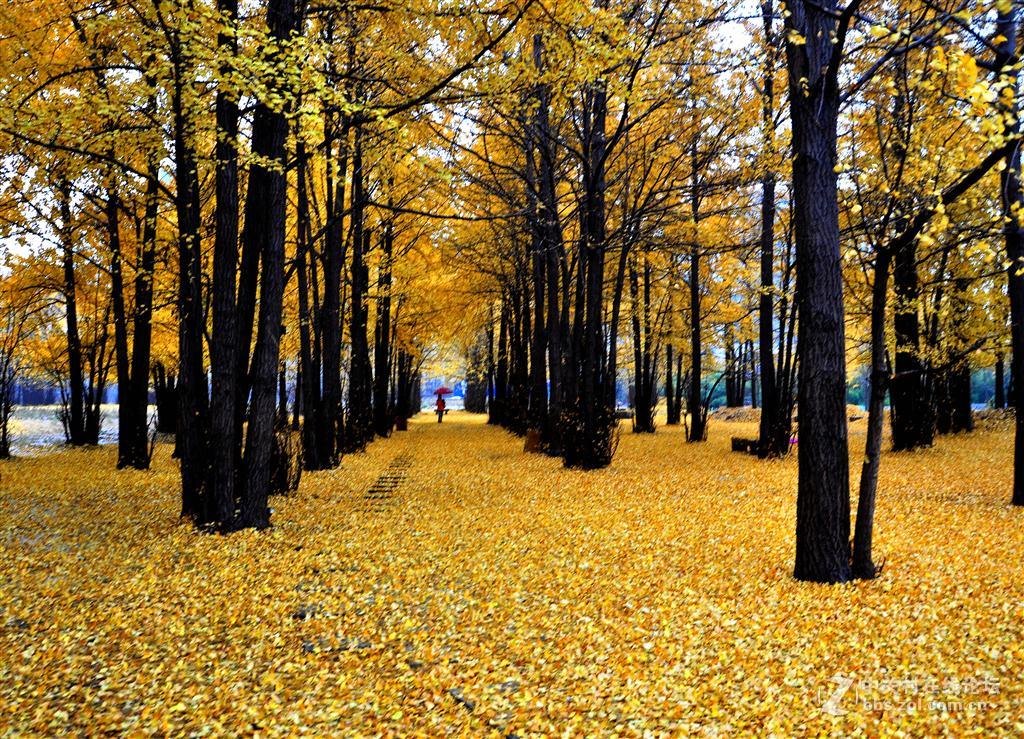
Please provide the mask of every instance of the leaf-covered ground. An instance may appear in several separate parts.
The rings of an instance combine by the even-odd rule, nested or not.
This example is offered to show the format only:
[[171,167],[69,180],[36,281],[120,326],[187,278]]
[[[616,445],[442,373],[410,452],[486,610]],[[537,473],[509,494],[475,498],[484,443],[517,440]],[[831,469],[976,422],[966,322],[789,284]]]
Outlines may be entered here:
[[[455,412],[441,428],[427,418],[330,472],[306,475],[298,496],[276,500],[273,530],[222,537],[197,534],[178,521],[177,479],[167,446],[159,448],[155,472],[116,472],[112,449],[67,451],[0,464],[0,733],[13,732],[333,733],[590,734],[891,732],[960,734],[1024,731],[1024,512],[1008,506],[1010,436],[998,430],[942,441],[933,450],[884,458],[877,522],[877,553],[887,561],[880,580],[836,587],[801,584],[791,578],[796,460],[768,463],[727,451],[730,434],[753,434],[753,424],[714,422],[708,444],[686,445],[679,430],[662,428],[653,438],[624,433],[613,468],[589,474],[564,470],[557,460],[522,453],[522,441]],[[365,498],[373,483],[391,468],[405,473],[389,498]]]

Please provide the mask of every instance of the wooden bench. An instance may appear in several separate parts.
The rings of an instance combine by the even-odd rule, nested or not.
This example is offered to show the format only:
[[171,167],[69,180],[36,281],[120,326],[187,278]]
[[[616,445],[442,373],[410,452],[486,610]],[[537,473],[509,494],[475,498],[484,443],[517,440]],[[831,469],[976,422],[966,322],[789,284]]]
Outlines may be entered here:
[[759,440],[739,437],[731,437],[731,448],[733,452],[739,452],[751,454],[758,454],[758,441]]

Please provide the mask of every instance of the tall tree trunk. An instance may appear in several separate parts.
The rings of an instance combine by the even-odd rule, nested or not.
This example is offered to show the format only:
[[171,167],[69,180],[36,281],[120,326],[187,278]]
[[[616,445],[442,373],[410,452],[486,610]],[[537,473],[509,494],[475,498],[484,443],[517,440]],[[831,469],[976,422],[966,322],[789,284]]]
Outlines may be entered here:
[[699,279],[700,269],[699,245],[693,244],[690,251],[689,280],[690,315],[690,377],[688,407],[691,415],[687,442],[700,442],[706,440],[706,418],[703,405],[702,388],[702,346],[701,323],[701,303]]
[[[167,372],[162,363],[157,362],[153,369],[153,380],[157,413],[157,432],[163,434],[177,434],[179,405],[176,377],[172,374]],[[177,449],[174,456],[178,454]]]
[[595,469],[610,465],[614,451],[615,420],[613,407],[609,407],[609,392],[614,393],[615,376],[608,369],[603,325],[604,274],[606,247],[605,168],[607,149],[606,132],[607,94],[605,81],[598,81],[589,86],[586,94],[583,131],[584,149],[587,165],[584,169],[581,243],[576,299],[576,318],[572,355],[574,382],[571,405],[564,415],[562,431],[564,464],[569,467]]
[[135,284],[135,308],[133,318],[133,345],[130,352],[128,338],[128,316],[125,302],[123,262],[119,223],[120,200],[113,172],[109,180],[106,213],[109,247],[111,255],[111,293],[115,335],[115,356],[118,381],[118,468],[148,469],[150,460],[147,433],[147,408],[148,366],[151,328],[152,274],[154,265],[155,231],[155,188],[153,182],[155,164],[151,164],[149,180],[147,184],[145,223]]
[[[346,423],[346,450],[352,452],[362,450],[373,437],[373,423],[371,402],[372,394],[372,381],[367,336],[368,310],[365,301],[367,291],[368,271],[364,257],[370,250],[372,233],[361,226],[357,232],[361,237],[354,235],[352,241],[350,330],[351,344],[351,357],[348,393],[348,413]],[[356,162],[361,159],[357,143]]]
[[296,363],[296,376],[294,385],[292,406],[291,419],[291,432],[300,432],[302,386],[303,382],[301,364],[301,360],[297,358]]
[[[1020,113],[1019,94],[1012,95],[1012,108],[1008,113],[1007,136],[1018,140],[1007,156],[1006,166],[1001,175],[1001,189],[1005,229],[1004,234],[1007,256],[1007,276],[1011,329],[1011,401],[1015,410],[1014,472],[1011,500],[1014,505],[1024,505],[1024,225],[1021,220],[1024,212],[1024,188],[1022,188],[1020,136]],[[1002,68],[1016,51],[1020,8],[1018,3],[1012,3],[1008,10],[1000,12],[996,32],[1003,39],[996,63]],[[1011,90],[1018,90],[1017,70],[1013,69],[1007,74]]]
[[373,383],[375,431],[380,436],[389,436],[393,427],[393,410],[389,404],[389,383],[391,375],[391,298],[394,219],[389,219],[385,224],[381,243],[382,251],[377,283],[377,312],[375,326],[374,357],[374,372]]
[[949,431],[953,433],[973,431],[973,420],[971,390],[971,369],[969,355],[965,356],[964,351],[969,341],[966,325],[969,307],[967,292],[971,281],[963,276],[953,280],[952,307],[952,337],[955,343],[954,349],[956,354],[947,372],[950,407],[950,426]]
[[203,357],[204,317],[203,313],[200,188],[194,150],[192,146],[193,126],[185,97],[185,86],[189,84],[191,64],[180,57],[176,60],[172,100],[176,179],[175,205],[178,228],[178,248],[179,380],[177,396],[179,401],[177,449],[181,460],[182,500],[182,515],[201,525],[206,523],[205,496],[208,465],[208,392]]
[[799,334],[800,359],[798,393],[800,431],[795,570],[796,579],[830,583],[850,580],[850,510],[846,408],[844,306],[838,211],[837,128],[839,106],[838,73],[846,27],[837,23],[838,14],[836,0],[826,0],[821,4],[798,0],[787,4],[787,55],[794,154],[793,163],[794,213],[797,256],[797,298],[800,313]]
[[[561,454],[559,423],[563,404],[564,342],[563,320],[560,304],[560,275],[564,259],[563,235],[558,210],[554,140],[550,119],[550,86],[546,83],[539,83],[536,90],[537,107],[535,116],[536,148],[538,156],[538,215],[542,232],[543,270],[546,281],[546,338],[548,357],[548,384],[547,416],[542,431],[542,447],[547,454]],[[537,33],[533,42],[534,67],[541,73],[545,68],[543,38]]]
[[[307,178],[308,174],[308,162],[304,144],[300,141],[297,145],[297,208],[296,223],[297,231],[296,266],[298,294],[300,355],[299,360],[299,381],[296,386],[301,389],[297,403],[301,403],[303,420],[302,425],[302,438],[303,460],[306,470],[326,469],[328,465],[323,453],[322,431],[318,420],[323,413],[321,397],[320,371],[314,360],[312,324],[314,317],[310,304],[310,288],[309,269],[315,258],[312,248]],[[332,248],[328,239],[328,249]]]
[[737,406],[736,397],[737,384],[736,371],[737,360],[735,352],[735,347],[730,327],[727,326],[725,330],[725,341],[724,357],[725,365],[723,373],[724,379],[726,407],[733,407]]
[[759,383],[757,359],[755,357],[753,342],[752,340],[747,340],[747,355],[749,367],[751,386],[750,394],[751,402],[751,407],[755,409],[759,407],[758,390]]
[[[759,423],[758,453],[761,458],[778,457],[788,453],[788,437],[783,448],[779,443],[780,407],[775,368],[774,345],[774,257],[776,204],[775,200],[776,178],[774,171],[768,171],[761,178],[760,289],[758,312],[759,328],[758,339],[761,391],[761,413]],[[765,35],[766,51],[762,76],[762,99],[761,124],[768,154],[775,154],[774,86],[775,68],[775,43],[772,28],[774,20],[774,4],[772,0],[763,0],[761,4],[763,30]]]
[[994,390],[993,407],[996,409],[1006,409],[1005,380],[1005,361],[1003,356],[1000,352],[996,359],[994,374]]
[[[343,115],[338,150],[338,178],[328,215],[325,248],[323,308],[320,313],[322,344],[322,401],[315,409],[314,415],[318,448],[317,470],[338,465],[342,448],[342,433],[341,338],[343,334],[341,302],[342,298],[342,275],[346,259],[346,240],[344,224],[345,202],[345,182],[347,178],[349,155],[350,119]],[[314,376],[307,382],[307,386],[318,381]],[[317,398],[311,396],[308,404],[310,408]],[[355,54],[350,45],[350,58]],[[313,362],[314,368],[321,363]]]
[[68,443],[77,446],[86,444],[84,400],[84,380],[82,368],[82,347],[78,321],[76,276],[74,258],[73,229],[71,218],[71,183],[64,178],[59,184],[58,189],[61,226],[61,248],[63,275],[62,289],[65,308],[66,334],[69,385],[67,419]]
[[919,314],[920,289],[918,275],[916,240],[906,240],[894,256],[893,276],[895,296],[894,324],[896,339],[895,363],[891,389],[891,419],[893,448],[898,451],[915,449],[932,444],[934,423],[927,388],[926,369],[921,357]]
[[693,241],[690,246],[689,262],[690,336],[690,379],[688,405],[690,415],[687,442],[701,442],[706,440],[707,434],[706,414],[702,394],[702,325],[700,283],[700,245],[699,240],[700,200],[700,175],[696,136],[691,144],[690,201],[690,214],[693,231]]
[[684,374],[683,369],[684,351],[678,351],[676,358],[676,376],[677,380],[676,384],[675,397],[673,401],[674,407],[673,413],[678,423],[682,422],[682,412],[684,395],[687,393],[688,381]]
[[216,99],[215,233],[213,255],[212,314],[212,331],[209,349],[212,391],[210,406],[210,502],[209,519],[224,529],[232,528],[234,522],[237,492],[236,488],[238,455],[236,444],[242,429],[235,427],[239,419],[239,351],[236,319],[236,275],[238,268],[238,219],[239,213],[237,144],[239,131],[239,114],[237,102],[227,80],[233,69],[230,59],[237,54],[237,42],[234,28],[237,16],[237,0],[218,0],[218,8],[225,24],[218,35],[218,45],[224,57],[220,72],[223,78]]
[[649,397],[646,393],[644,357],[644,340],[641,324],[641,314],[638,271],[634,260],[630,260],[629,269],[629,281],[631,304],[631,321],[634,359],[633,364],[634,389],[633,398],[633,432],[638,433],[649,433],[654,431],[653,420],[648,401]]
[[950,393],[952,404],[951,433],[971,432],[974,427],[972,405],[972,382],[970,362],[965,358],[950,371]]
[[[159,194],[159,165],[154,157],[148,164],[147,181],[145,196],[143,230],[134,285],[135,301],[133,320],[133,341],[130,371],[132,396],[129,402],[133,409],[133,426],[128,431],[134,438],[133,446],[135,453],[132,466],[141,469],[148,468],[150,463],[148,403],[149,397],[149,373],[152,343],[153,292],[156,260]],[[150,103],[150,109],[155,113],[157,106],[154,94]]]
[[365,133],[360,125],[355,131],[353,150],[352,210],[350,236],[352,251],[350,281],[351,286],[350,305],[350,359],[347,413],[345,423],[345,450],[350,452],[361,451],[373,437],[372,396],[372,383],[367,334],[368,312],[365,302],[368,284],[368,273],[365,260],[371,246],[371,233],[365,226],[365,179],[363,150]]
[[[269,525],[270,512],[267,503],[271,488],[276,419],[276,384],[280,355],[280,343],[285,275],[285,237],[287,204],[286,147],[288,121],[284,111],[272,109],[267,101],[259,101],[254,112],[252,140],[253,153],[261,159],[250,167],[243,238],[246,249],[259,252],[260,269],[258,322],[251,374],[251,399],[248,412],[244,462],[245,476],[237,524],[245,528],[263,528]],[[267,10],[267,23],[271,37],[282,43],[290,38],[299,25],[295,0],[270,0]]]
[[503,290],[499,315],[499,328],[495,377],[494,395],[489,410],[489,423],[500,425],[504,425],[506,416],[508,389],[508,335],[509,313],[505,292]]
[[608,322],[608,337],[606,347],[607,404],[609,409],[614,409],[617,404],[617,381],[618,377],[617,356],[617,351],[620,322],[622,298],[624,293],[628,261],[630,254],[630,239],[628,235],[623,241],[615,277],[612,287],[612,304],[610,320]]
[[114,325],[114,344],[118,402],[118,469],[129,467],[144,469],[149,465],[137,458],[134,415],[136,410],[132,404],[133,395],[127,328],[128,321],[125,296],[122,253],[119,222],[120,200],[115,176],[112,171],[108,177],[105,212],[108,246],[110,257],[111,302]]
[[547,284],[546,275],[545,244],[542,227],[534,226],[533,233],[531,256],[533,299],[532,331],[530,357],[529,427],[542,430],[548,418],[547,402],[547,336],[548,326],[545,320],[545,299]]
[[487,401],[488,423],[493,423],[493,405],[495,397],[496,378],[493,305],[488,305],[488,312],[487,337]]
[[658,374],[658,347],[654,339],[654,326],[652,320],[651,305],[652,267],[646,251],[643,251],[643,280],[641,296],[641,305],[642,351],[639,364],[639,378],[637,385],[635,425],[634,429],[647,433],[655,433],[655,415],[657,403],[656,379]]
[[872,557],[873,524],[884,427],[884,407],[889,379],[889,373],[886,361],[886,308],[891,255],[884,246],[875,258],[874,281],[872,288],[871,319],[871,376],[867,434],[860,482],[853,550],[852,575],[857,578],[872,579],[877,570]]
[[761,290],[759,300],[759,327],[758,344],[760,368],[761,408],[758,449],[760,458],[778,457],[787,453],[788,449],[779,447],[777,430],[780,423],[780,406],[776,381],[774,349],[774,325],[775,317],[773,301],[774,281],[774,229],[775,207],[775,178],[771,173],[762,177],[762,223],[760,269]]
[[666,421],[667,425],[677,425],[681,422],[676,410],[674,401],[675,395],[673,376],[673,348],[672,344],[667,344],[666,349],[666,373],[665,388],[666,410]]

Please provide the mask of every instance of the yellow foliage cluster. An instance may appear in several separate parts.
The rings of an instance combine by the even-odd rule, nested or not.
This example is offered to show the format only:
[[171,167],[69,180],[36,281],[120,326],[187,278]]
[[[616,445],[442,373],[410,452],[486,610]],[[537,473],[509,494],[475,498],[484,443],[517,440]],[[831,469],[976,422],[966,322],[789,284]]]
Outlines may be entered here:
[[[932,450],[888,457],[882,468],[875,549],[888,563],[880,579],[833,587],[797,583],[790,575],[797,460],[768,463],[728,452],[730,434],[752,435],[755,424],[714,422],[708,444],[686,445],[679,429],[663,428],[655,437],[624,435],[613,467],[589,474],[565,470],[558,460],[524,455],[519,440],[458,412],[441,425],[416,420],[409,431],[347,458],[340,470],[306,475],[295,497],[276,499],[273,530],[222,537],[201,534],[178,521],[177,474],[167,446],[159,447],[153,472],[115,472],[112,450],[67,451],[0,464],[0,732],[58,733],[354,733],[632,735],[704,732],[734,734],[1004,734],[1023,731],[1020,626],[1024,617],[1021,514],[1004,503],[1010,472],[1008,433],[996,430],[941,442]],[[391,498],[368,500],[364,495],[398,456],[410,465]],[[863,429],[856,422],[850,444],[861,447]]]

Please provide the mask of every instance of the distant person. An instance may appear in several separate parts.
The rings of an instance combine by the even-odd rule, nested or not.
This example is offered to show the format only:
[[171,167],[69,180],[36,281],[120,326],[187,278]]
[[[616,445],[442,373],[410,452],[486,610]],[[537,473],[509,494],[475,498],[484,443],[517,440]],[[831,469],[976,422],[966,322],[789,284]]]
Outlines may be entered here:
[[436,411],[438,418],[438,424],[442,423],[443,417],[446,411],[446,405],[442,395],[438,395],[436,406]]

